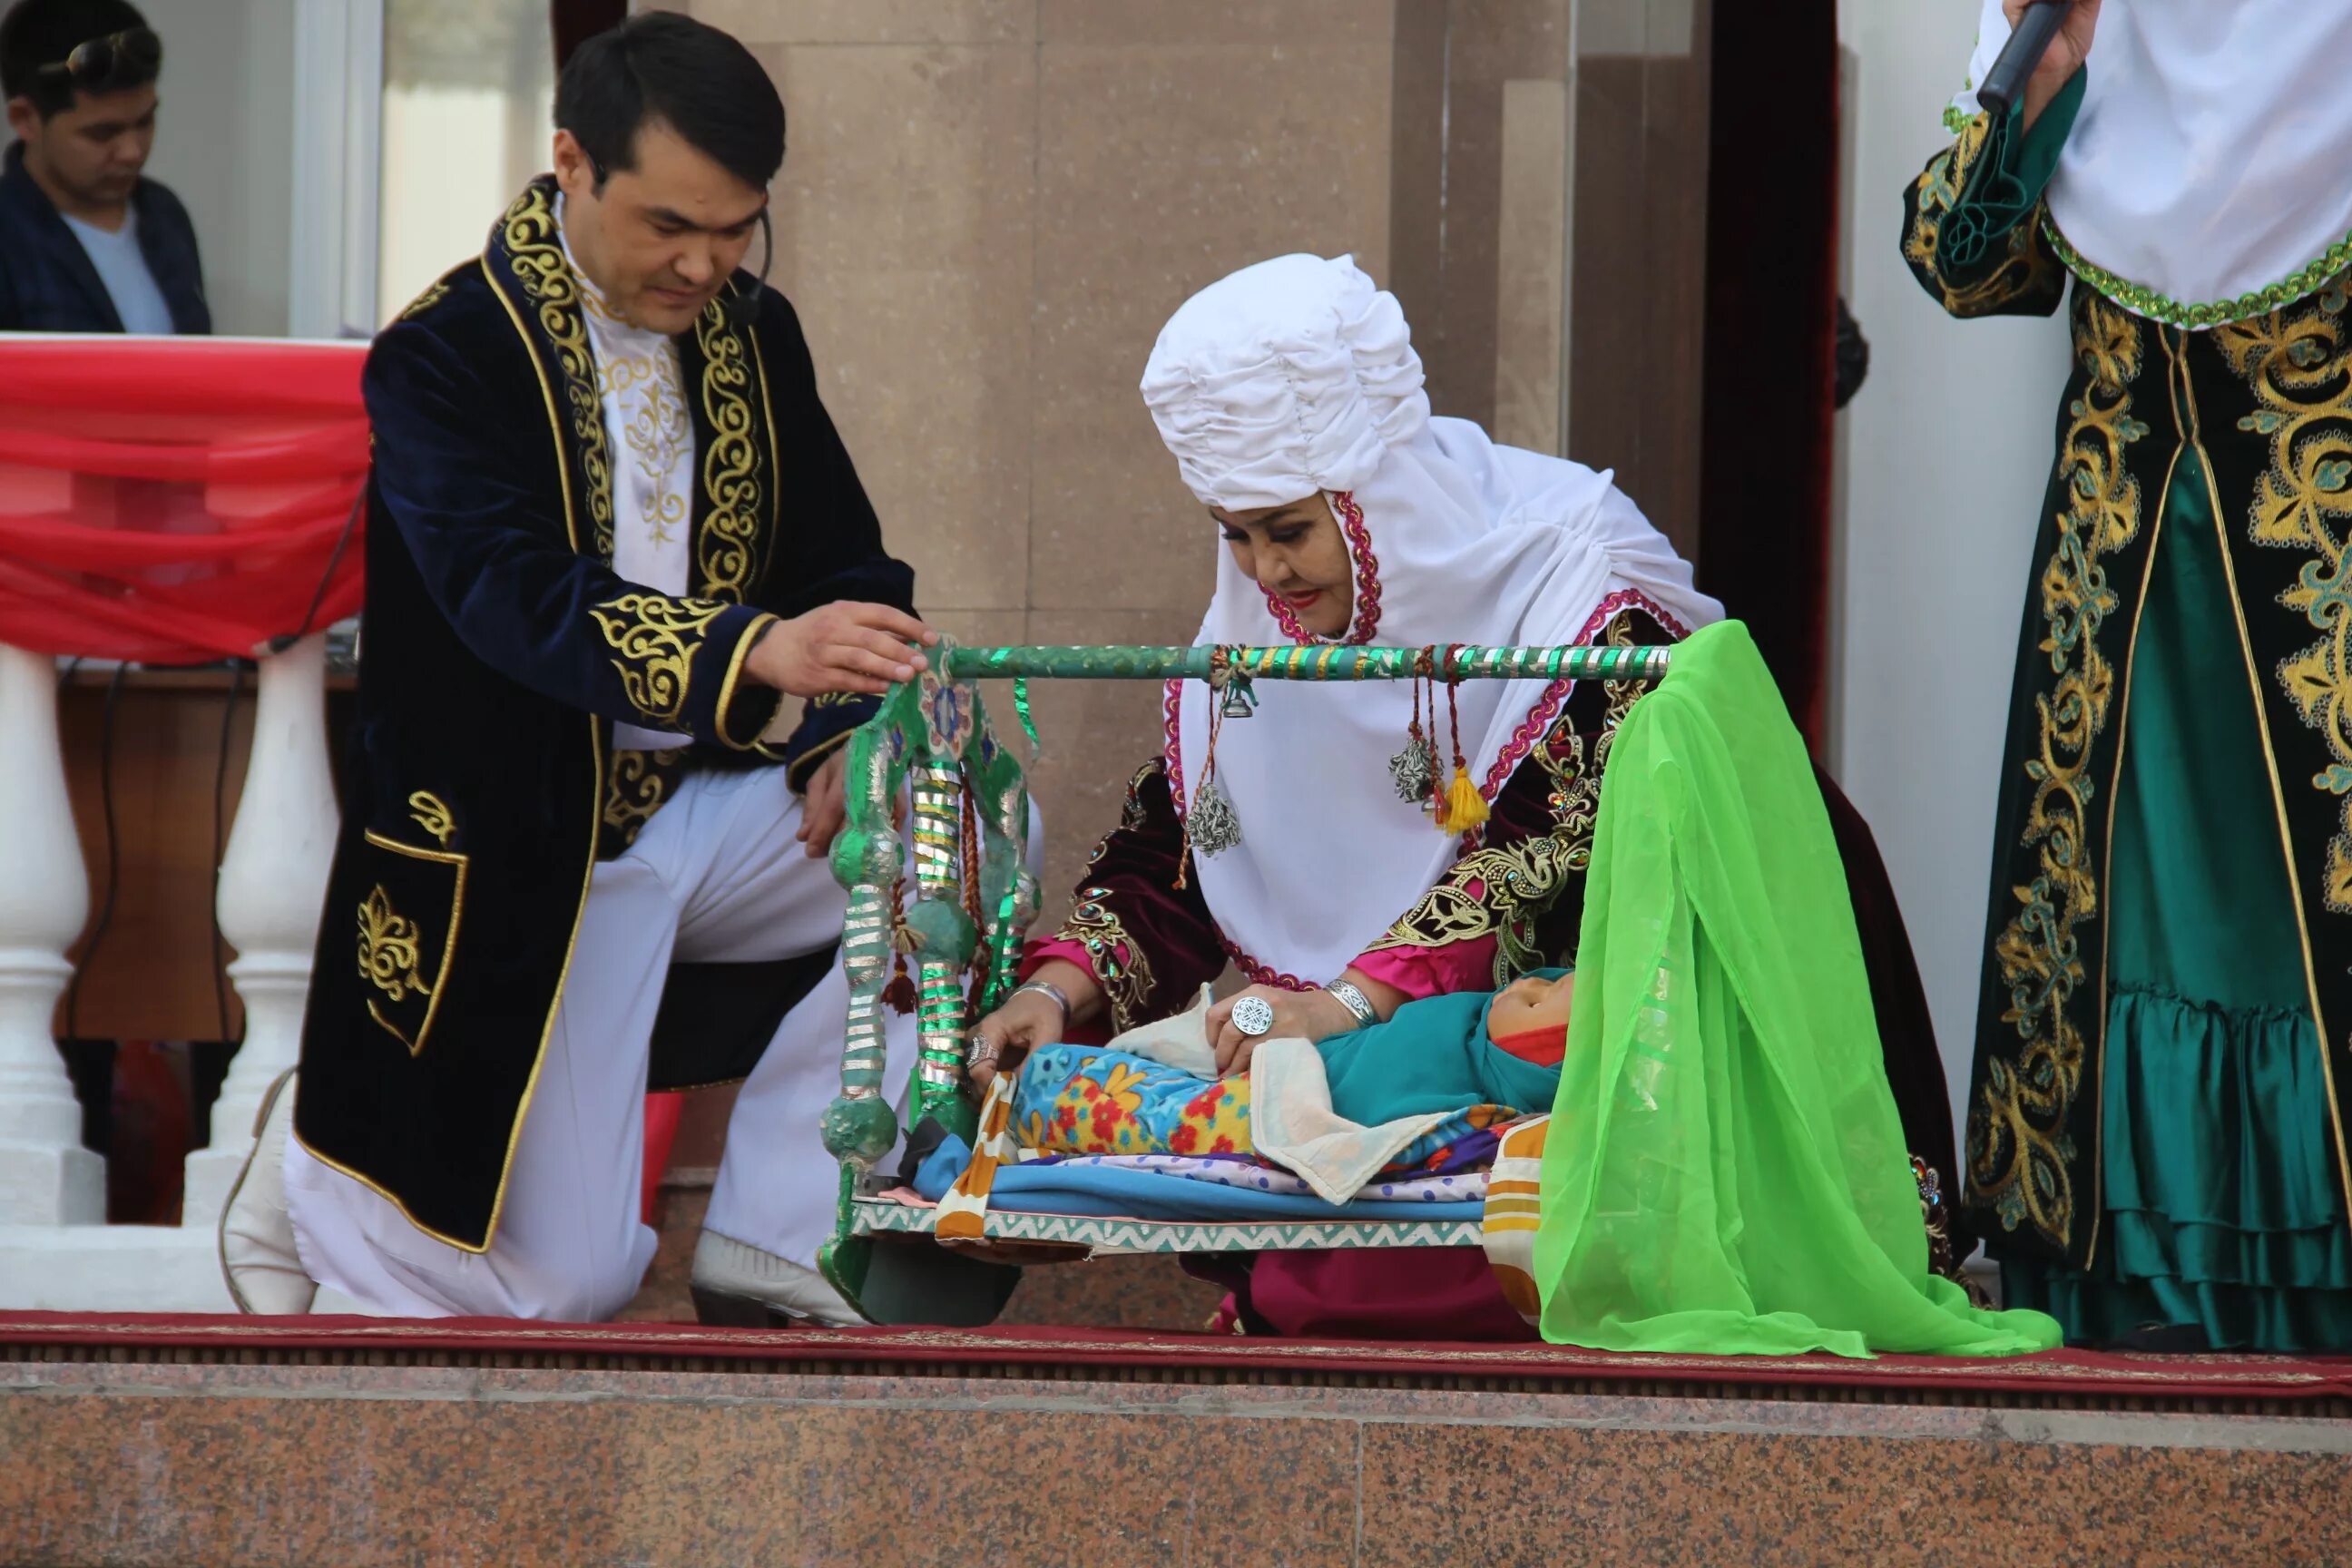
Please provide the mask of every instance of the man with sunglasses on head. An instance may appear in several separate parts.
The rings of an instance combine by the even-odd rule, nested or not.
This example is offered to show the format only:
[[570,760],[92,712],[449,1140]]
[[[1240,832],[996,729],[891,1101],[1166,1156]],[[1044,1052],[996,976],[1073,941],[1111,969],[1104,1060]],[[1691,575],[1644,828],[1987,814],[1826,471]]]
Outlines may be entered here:
[[184,207],[168,189],[142,174],[153,142],[163,44],[128,0],[17,0],[0,21],[0,83],[16,142],[8,148],[0,179],[0,331],[165,334],[210,332],[196,238]]
[[[838,1171],[821,1143],[820,1121],[839,1083],[849,987],[835,954],[847,903],[826,859],[843,823],[845,742],[887,687],[926,668],[910,570],[886,553],[875,513],[819,396],[809,348],[793,306],[748,269],[785,149],[785,110],[761,63],[734,37],[679,15],[650,11],[580,46],[558,83],[552,173],[530,183],[491,228],[485,249],[430,286],[373,343],[362,381],[374,444],[365,538],[368,591],[356,720],[298,1072],[272,1089],[252,1158],[222,1218],[224,1269],[241,1309],[602,1320],[631,1300],[656,1249],[640,1213],[646,1091],[742,1080],[693,1272],[698,1307],[715,1321],[858,1321],[814,1266],[833,1223]],[[884,1029],[895,1085],[913,1067],[915,1019],[893,1016]]]

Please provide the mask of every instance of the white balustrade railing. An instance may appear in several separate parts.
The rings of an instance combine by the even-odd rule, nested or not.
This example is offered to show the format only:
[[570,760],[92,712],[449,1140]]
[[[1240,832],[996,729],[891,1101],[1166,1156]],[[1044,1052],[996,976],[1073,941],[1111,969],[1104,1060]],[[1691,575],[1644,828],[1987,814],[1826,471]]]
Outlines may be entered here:
[[211,1144],[186,1158],[183,1224],[171,1227],[104,1225],[104,1163],[80,1145],[80,1110],[51,1034],[54,1008],[72,972],[65,955],[88,918],[89,889],[66,786],[58,738],[54,660],[0,646],[0,1309],[232,1310],[215,1253],[215,1226],[226,1192],[251,1145],[253,1117],[267,1086],[296,1059],[316,933],[337,823],[325,731],[323,637],[260,660],[253,742],[237,815],[219,874],[216,910],[223,932],[240,954],[227,971],[246,1008],[247,1034],[211,1114]]
[[338,824],[324,723],[324,637],[313,637],[260,662],[251,753],[236,817],[219,868],[216,910],[221,931],[239,954],[226,971],[245,1007],[245,1035],[211,1114],[212,1143],[186,1161],[184,1224],[215,1221],[251,1142],[255,1115],[270,1083],[296,1063],[320,919]]
[[105,1183],[100,1159],[81,1147],[81,1112],[51,1032],[55,1007],[72,973],[65,952],[79,938],[89,912],[89,886],[66,785],[58,724],[55,661],[0,645],[0,753],[8,759],[0,774],[0,1225],[54,1226],[103,1223]]

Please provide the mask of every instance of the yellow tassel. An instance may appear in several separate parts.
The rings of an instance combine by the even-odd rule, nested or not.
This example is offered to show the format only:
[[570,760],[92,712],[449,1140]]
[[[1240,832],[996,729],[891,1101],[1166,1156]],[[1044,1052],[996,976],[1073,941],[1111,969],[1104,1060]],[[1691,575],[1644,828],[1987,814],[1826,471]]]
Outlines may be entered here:
[[1471,781],[1466,767],[1457,765],[1451,784],[1440,800],[1434,816],[1440,830],[1457,837],[1485,823],[1490,816],[1486,802]]

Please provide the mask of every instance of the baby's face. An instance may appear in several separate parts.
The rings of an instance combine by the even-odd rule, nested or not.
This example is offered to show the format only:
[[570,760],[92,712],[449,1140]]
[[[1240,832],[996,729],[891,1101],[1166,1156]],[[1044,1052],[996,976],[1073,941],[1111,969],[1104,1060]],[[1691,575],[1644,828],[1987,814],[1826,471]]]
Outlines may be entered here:
[[1523,977],[1496,994],[1486,1016],[1489,1038],[1502,1038],[1545,1030],[1564,1030],[1570,1023],[1572,1007],[1574,977],[1572,973],[1554,980],[1533,974]]

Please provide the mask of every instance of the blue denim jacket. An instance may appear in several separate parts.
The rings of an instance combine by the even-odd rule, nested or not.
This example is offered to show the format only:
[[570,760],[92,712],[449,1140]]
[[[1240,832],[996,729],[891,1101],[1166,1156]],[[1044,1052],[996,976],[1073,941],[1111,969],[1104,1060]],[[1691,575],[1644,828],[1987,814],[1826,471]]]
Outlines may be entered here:
[[[60,215],[24,166],[24,148],[11,144],[0,174],[0,331],[120,333],[123,325],[94,266]],[[170,190],[152,179],[142,179],[132,194],[142,254],[170,310],[177,334],[209,333],[213,328],[205,295],[196,237],[185,208]]]

